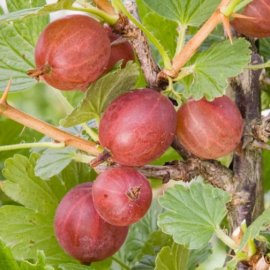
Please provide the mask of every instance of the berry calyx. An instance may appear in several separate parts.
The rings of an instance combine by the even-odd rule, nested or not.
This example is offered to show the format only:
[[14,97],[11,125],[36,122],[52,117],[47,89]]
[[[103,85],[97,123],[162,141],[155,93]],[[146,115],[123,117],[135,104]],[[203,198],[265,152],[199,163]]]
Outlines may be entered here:
[[240,142],[243,129],[243,120],[239,110],[233,101],[225,95],[217,98],[210,102],[205,99],[202,99],[197,101],[193,100],[189,101],[180,108],[177,114],[177,131],[176,133],[179,140],[184,147],[193,154],[201,158],[208,159],[215,159],[230,153],[235,149]]
[[62,90],[85,90],[89,84],[99,78],[105,72],[110,56],[110,41],[106,32],[100,23],[88,16],[82,15],[70,15],[52,22],[45,29],[41,34],[38,40],[35,50],[35,55],[36,69],[28,72],[30,76],[44,79],[47,83],[56,88]]
[[131,166],[141,166],[159,157],[169,147],[173,140],[176,128],[176,112],[170,100],[153,89],[144,89],[126,93],[119,97],[110,104],[106,110],[100,122],[99,135],[100,142],[103,147],[109,150],[112,156],[113,160],[122,165]]
[[251,37],[257,37],[259,38],[270,37],[270,20],[269,16],[270,8],[270,2],[265,0],[253,0],[252,2],[247,5],[242,13],[245,17],[233,19],[232,24],[236,31],[244,35]]
[[99,216],[94,207],[92,196],[92,183],[85,183],[77,186],[68,192],[61,201],[57,209],[54,222],[54,226],[56,237],[61,247],[70,255],[83,263],[88,263],[105,259],[117,252],[123,243],[128,233],[128,227],[118,227],[107,223]]
[[142,218],[150,207],[152,199],[152,192],[150,184],[144,176],[135,169],[128,167],[121,167],[117,168],[112,168],[107,170],[98,176],[93,185],[93,200],[95,208],[101,217],[108,223],[118,226],[126,226],[136,222]]

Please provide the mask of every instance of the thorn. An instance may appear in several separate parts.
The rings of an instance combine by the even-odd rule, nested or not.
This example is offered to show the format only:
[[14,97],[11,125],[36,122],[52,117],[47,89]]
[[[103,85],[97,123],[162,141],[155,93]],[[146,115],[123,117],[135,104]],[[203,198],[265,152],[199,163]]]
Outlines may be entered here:
[[229,39],[231,44],[233,44],[233,41],[231,28],[229,20],[230,19],[222,14],[221,15],[222,21],[224,29],[225,34],[227,35]]
[[234,18],[244,19],[251,20],[255,20],[255,17],[252,17],[237,13],[234,13],[230,16]]
[[9,91],[11,86],[11,80],[12,82],[11,78],[8,82],[8,83],[0,100],[0,103],[6,103],[8,94]]

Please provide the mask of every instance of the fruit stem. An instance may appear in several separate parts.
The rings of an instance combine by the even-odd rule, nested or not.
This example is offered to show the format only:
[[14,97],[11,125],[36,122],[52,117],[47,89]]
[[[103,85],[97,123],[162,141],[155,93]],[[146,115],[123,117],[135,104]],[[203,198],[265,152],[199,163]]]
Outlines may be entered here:
[[20,149],[35,148],[45,148],[60,149],[65,147],[65,144],[63,143],[45,142],[38,142],[36,143],[30,143],[16,144],[0,146],[0,152],[4,151],[8,151]]
[[228,236],[220,227],[217,227],[215,230],[216,236],[225,244],[230,248],[233,250],[235,250],[239,247],[238,246],[233,239]]
[[253,70],[257,70],[261,69],[268,68],[270,67],[270,61],[268,61],[265,63],[252,65],[248,65],[247,68],[248,69]]
[[176,77],[181,69],[191,58],[196,52],[197,50],[203,42],[215,28],[218,24],[222,22],[222,16],[225,16],[220,12],[221,8],[222,8],[227,6],[230,0],[222,0],[219,6],[218,7],[212,15],[203,25],[197,33],[188,41],[180,52],[174,57],[171,69],[166,69],[161,72],[166,75],[172,77]]
[[234,12],[237,12],[246,6],[254,0],[242,0],[235,8]]
[[95,156],[98,156],[100,153],[100,151],[95,143],[85,140],[81,138],[68,133],[59,129],[54,126],[42,121],[14,108],[7,103],[7,97],[10,86],[10,80],[7,87],[5,90],[3,95],[0,100],[0,114],[8,118],[29,128],[31,128],[53,139],[57,142],[62,142],[66,146],[72,146],[83,151]]
[[109,151],[105,149],[102,153],[101,153],[94,159],[90,162],[90,166],[93,168],[99,165],[104,162],[111,157],[111,155]]
[[162,58],[165,68],[167,69],[171,68],[171,62],[169,57],[165,49],[154,35],[149,31],[137,20],[130,14],[124,5],[121,0],[114,0],[112,1],[114,5],[114,6],[118,8],[130,21],[140,29],[153,44],[156,47],[160,54]]
[[84,8],[74,7],[69,8],[69,10],[78,11],[86,12],[92,15],[93,15],[102,21],[104,21],[109,24],[112,25],[113,25],[117,22],[119,17],[116,15],[110,15],[107,13],[97,8],[93,7],[89,6],[91,7]]
[[227,17],[228,17],[233,13],[234,13],[236,8],[242,0],[231,0],[227,7],[224,7],[224,9],[221,9],[222,14]]
[[73,157],[72,155],[72,159],[77,162],[88,164],[95,158],[92,156],[87,155],[80,153],[76,153]]
[[130,270],[130,267],[123,262],[118,258],[115,256],[113,256],[112,259],[114,261],[122,267],[122,269]]

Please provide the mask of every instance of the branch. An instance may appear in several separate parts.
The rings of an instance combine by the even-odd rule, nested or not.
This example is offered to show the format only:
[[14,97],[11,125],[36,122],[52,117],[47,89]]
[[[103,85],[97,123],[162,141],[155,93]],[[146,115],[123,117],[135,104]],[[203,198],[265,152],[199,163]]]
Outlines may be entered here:
[[57,142],[63,142],[67,146],[72,146],[83,151],[95,156],[99,155],[100,152],[95,143],[88,141],[70,134],[55,127],[54,126],[33,117],[27,114],[16,109],[8,104],[6,100],[7,96],[10,86],[10,81],[3,95],[0,100],[0,115],[2,115],[29,128],[33,129],[53,139]]
[[230,1],[231,0],[222,0],[220,4],[216,10],[195,35],[189,40],[181,51],[177,54],[173,60],[172,67],[172,69],[168,70],[164,70],[158,75],[158,79],[160,80],[164,80],[167,76],[172,77],[176,77],[181,69],[191,58],[196,52],[203,42],[215,28],[218,24],[229,19],[224,17],[223,13],[221,13],[221,9],[226,7]]
[[[115,31],[119,33],[129,40],[140,62],[144,75],[149,87],[154,88],[158,88],[157,81],[157,76],[160,70],[153,58],[151,52],[148,42],[145,36],[141,30],[130,21],[129,21],[127,17],[121,16],[117,23],[114,27]],[[128,0],[130,1],[126,1],[125,5],[127,9],[132,15],[134,17],[138,20],[138,15],[136,5],[136,1],[132,0]]]
[[[185,161],[175,161],[169,164],[162,166],[148,165],[138,168],[139,171],[147,177],[151,178],[162,179],[165,184],[170,180],[189,182],[190,181],[197,176],[201,175],[205,180],[215,186],[223,189],[229,192],[233,191],[232,190],[234,180],[232,171],[222,165],[217,161],[213,161],[201,160],[197,158],[191,158]],[[104,164],[102,164],[95,167],[95,170],[99,173],[103,172],[110,167],[115,167],[120,165],[109,166]]]

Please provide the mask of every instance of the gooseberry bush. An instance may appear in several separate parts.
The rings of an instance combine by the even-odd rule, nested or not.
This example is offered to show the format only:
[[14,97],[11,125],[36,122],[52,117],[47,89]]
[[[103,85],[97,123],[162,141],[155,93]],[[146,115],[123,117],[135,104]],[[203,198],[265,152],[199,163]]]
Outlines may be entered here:
[[117,270],[121,269],[142,270],[199,270],[266,269],[270,268],[269,207],[270,118],[267,114],[270,104],[269,72],[270,44],[270,4],[265,0],[110,0],[59,0],[48,3],[44,0],[1,0],[0,20],[0,270]]

